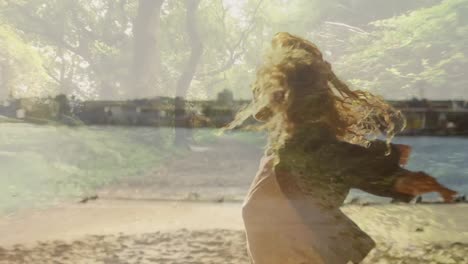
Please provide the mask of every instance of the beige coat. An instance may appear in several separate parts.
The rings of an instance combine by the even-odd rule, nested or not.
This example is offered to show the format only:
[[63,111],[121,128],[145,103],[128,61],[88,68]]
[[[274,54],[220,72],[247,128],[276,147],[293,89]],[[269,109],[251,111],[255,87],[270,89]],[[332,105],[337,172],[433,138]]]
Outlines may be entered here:
[[259,170],[246,198],[243,208],[243,217],[247,235],[248,249],[252,262],[256,264],[334,264],[359,263],[375,245],[372,239],[363,232],[338,209],[330,209],[324,210],[319,203],[309,196],[302,196],[300,203],[305,204],[300,215],[297,209],[281,190],[273,168],[273,162],[272,157],[264,157],[261,162]]

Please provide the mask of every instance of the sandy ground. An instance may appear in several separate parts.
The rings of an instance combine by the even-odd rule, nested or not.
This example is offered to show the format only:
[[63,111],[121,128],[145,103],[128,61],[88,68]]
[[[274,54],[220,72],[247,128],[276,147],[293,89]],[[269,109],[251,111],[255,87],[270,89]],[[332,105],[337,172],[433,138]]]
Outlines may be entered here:
[[[70,204],[40,211],[18,213],[0,219],[0,263],[124,263],[248,263],[239,203],[165,202],[139,201],[99,200],[85,204]],[[378,246],[364,262],[369,263],[468,263],[468,203],[454,205],[383,205],[363,206],[355,205],[345,206],[343,210],[378,242]]]

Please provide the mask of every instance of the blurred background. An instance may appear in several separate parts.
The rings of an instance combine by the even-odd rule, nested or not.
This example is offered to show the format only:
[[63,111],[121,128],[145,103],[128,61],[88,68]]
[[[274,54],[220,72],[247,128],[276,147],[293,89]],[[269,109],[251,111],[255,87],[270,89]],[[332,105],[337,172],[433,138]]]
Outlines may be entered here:
[[307,38],[318,45],[338,74],[354,88],[369,90],[382,96],[406,114],[409,128],[394,141],[412,145],[414,150],[409,167],[416,170],[424,170],[459,192],[468,192],[468,76],[468,0],[267,0],[0,0],[0,215],[34,207],[45,207],[66,201],[98,196],[103,199],[176,199],[226,201],[241,201],[254,175],[265,144],[264,134],[240,130],[218,136],[218,129],[230,121],[238,110],[247,104],[251,97],[250,86],[265,49],[276,32],[285,31]]

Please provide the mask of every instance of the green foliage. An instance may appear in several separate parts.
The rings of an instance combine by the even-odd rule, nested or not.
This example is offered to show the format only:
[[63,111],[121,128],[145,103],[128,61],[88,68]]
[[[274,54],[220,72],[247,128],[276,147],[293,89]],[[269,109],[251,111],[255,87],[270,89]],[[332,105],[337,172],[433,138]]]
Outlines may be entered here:
[[32,207],[38,205],[46,206],[57,200],[74,198],[89,194],[93,194],[97,188],[114,182],[124,177],[144,177],[149,170],[161,165],[163,161],[172,155],[177,151],[170,145],[172,135],[170,129],[157,130],[149,128],[134,129],[130,128],[88,128],[84,127],[72,128],[61,126],[37,126],[26,124],[5,124],[0,124],[1,131],[0,138],[0,165],[2,169],[0,176],[0,213],[12,209],[17,209],[21,206]]
[[[437,89],[443,87],[458,91],[467,85],[461,73],[467,62],[465,56],[468,37],[466,0],[448,0],[431,7],[421,8],[407,14],[371,23],[371,31],[364,24],[373,19],[387,18],[394,14],[437,2],[433,0],[385,2],[385,8],[368,0],[353,1],[285,0],[215,0],[200,2],[198,28],[203,43],[204,51],[187,96],[193,98],[214,98],[219,91],[231,89],[237,98],[250,98],[249,85],[254,77],[256,67],[261,61],[261,55],[276,32],[285,31],[307,37],[318,43],[326,54],[332,54],[333,60],[347,54],[337,65],[340,72],[356,86],[366,89],[394,90],[398,87],[407,89],[404,93],[416,93],[422,86]],[[56,85],[36,84],[37,90],[48,91],[55,87],[60,87],[58,92],[83,98],[128,98],[135,94],[129,76],[132,72],[134,51],[133,21],[136,17],[139,0],[118,1],[56,0],[7,1],[3,0],[1,4],[0,18],[11,24],[16,35],[26,41],[23,46],[35,46],[29,50],[39,50],[42,55],[42,63],[32,58],[27,64],[44,66]],[[159,83],[154,85],[158,95],[173,96],[177,82],[190,54],[190,40],[186,32],[186,15],[184,1],[176,0],[164,0],[160,16],[161,23],[156,43],[161,57],[160,75],[155,78]],[[21,70],[32,80],[42,79],[26,74],[28,70]],[[324,24],[325,20],[345,23]],[[347,27],[348,23],[365,28]],[[365,17],[356,14],[364,9]],[[328,25],[329,31],[320,31]],[[355,36],[349,41],[350,34]]]
[[49,74],[60,88],[62,93],[73,94],[79,97],[87,98],[101,95],[118,94],[123,92],[119,89],[125,81],[126,74],[130,59],[128,55],[131,44],[131,28],[130,19],[134,16],[135,1],[124,1],[118,2],[110,0],[105,1],[65,0],[48,1],[44,0],[34,0],[30,1],[7,1],[7,4],[0,14],[6,20],[21,32],[38,46],[45,50],[48,59],[45,66]]
[[[255,70],[262,58],[263,51],[268,48],[271,39],[276,32],[287,31],[306,37],[318,23],[320,19],[336,1],[329,1],[325,2],[316,0],[300,0],[286,1],[282,0],[266,1],[262,0],[230,1],[216,0],[218,1],[203,1],[200,10],[200,17],[204,20],[199,24],[205,50],[202,60],[198,68],[196,78],[189,95],[200,98],[209,97],[213,98],[217,93],[225,89],[232,90],[237,98],[251,98],[250,84],[255,76]],[[175,53],[179,55],[186,53]]]
[[23,40],[14,29],[6,24],[0,24],[0,62],[2,78],[1,84],[2,88],[2,96],[26,97],[47,95],[52,90],[49,81],[48,77],[42,66],[44,59],[37,50],[29,43]]
[[434,91],[443,89],[450,92],[460,92],[467,87],[468,81],[464,74],[468,61],[465,55],[468,51],[468,0],[447,0],[432,7],[420,9],[407,14],[373,23],[375,29],[372,33],[358,36],[354,38],[348,51],[350,55],[344,56],[338,68],[350,81],[357,88],[377,90],[387,95],[389,90],[406,89],[403,94],[412,95],[419,93],[421,89],[428,89]]

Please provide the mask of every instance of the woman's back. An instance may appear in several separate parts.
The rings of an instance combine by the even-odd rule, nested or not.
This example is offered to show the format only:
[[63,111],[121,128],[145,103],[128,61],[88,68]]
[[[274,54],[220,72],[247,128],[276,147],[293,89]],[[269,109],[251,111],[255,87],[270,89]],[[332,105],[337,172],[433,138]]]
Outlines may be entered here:
[[350,260],[356,263],[360,262],[374,246],[373,240],[363,232],[337,208],[325,208],[322,201],[313,195],[303,195],[292,180],[285,184],[290,189],[289,193],[295,192],[298,196],[286,196],[284,192],[284,181],[281,185],[278,181],[292,179],[289,175],[283,175],[276,173],[273,166],[274,158],[270,156],[263,159],[261,165],[246,199],[247,202],[243,209],[243,216],[247,233],[247,239],[250,253],[254,263],[286,264],[291,263],[295,264],[304,263],[346,263]]

